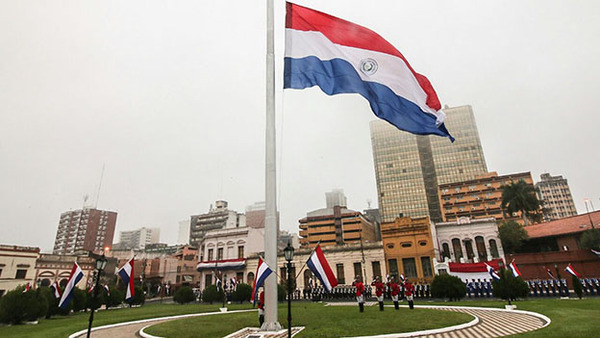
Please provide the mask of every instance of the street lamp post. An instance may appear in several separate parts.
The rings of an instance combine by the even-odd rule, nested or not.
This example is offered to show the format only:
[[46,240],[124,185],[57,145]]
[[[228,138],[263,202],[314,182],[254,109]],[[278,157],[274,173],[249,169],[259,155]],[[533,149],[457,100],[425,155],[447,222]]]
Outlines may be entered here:
[[87,335],[88,338],[90,337],[93,319],[95,307],[95,303],[97,299],[98,295],[99,282],[100,278],[102,272],[106,266],[107,262],[107,260],[105,257],[104,252],[101,257],[96,260],[96,268],[98,271],[95,284],[93,298],[90,315],[88,328]]
[[291,331],[291,322],[292,318],[291,313],[291,304],[292,286],[291,263],[293,259],[294,253],[294,249],[291,245],[291,242],[288,241],[287,247],[283,250],[285,259],[287,262],[287,275],[288,297],[288,318],[287,316],[288,324],[288,338],[292,338]]

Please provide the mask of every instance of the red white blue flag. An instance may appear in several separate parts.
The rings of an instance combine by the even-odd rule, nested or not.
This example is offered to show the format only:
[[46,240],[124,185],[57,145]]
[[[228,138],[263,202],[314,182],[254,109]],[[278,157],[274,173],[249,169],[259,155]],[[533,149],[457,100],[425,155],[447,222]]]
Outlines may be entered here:
[[134,258],[132,258],[122,267],[118,270],[118,274],[126,285],[126,292],[125,301],[129,301],[133,299],[135,293],[134,288]]
[[580,274],[575,271],[573,267],[572,267],[570,263],[569,263],[567,267],[566,266],[565,271],[578,278],[581,278]]
[[521,274],[514,261],[514,259],[509,265],[509,267],[512,272],[514,277],[518,277],[522,275]]
[[254,304],[256,303],[258,290],[263,284],[266,279],[273,271],[263,260],[259,257],[258,265],[254,281],[254,285],[252,293],[251,300]]
[[592,253],[593,253],[599,257],[600,259],[600,252],[595,250],[591,249]]
[[436,93],[428,79],[424,76],[415,72],[406,59],[395,47],[376,33],[367,28],[330,15],[287,2],[286,29],[286,40],[284,66],[284,88],[301,89],[317,86],[328,95],[347,93],[356,93],[368,100],[374,114],[400,129],[414,134],[425,135],[431,134],[448,137],[454,142],[444,124],[445,117]]
[[84,274],[78,264],[75,261],[71,271],[71,272],[63,293],[59,302],[59,307],[65,310],[68,305],[73,297],[75,288],[79,281],[83,278]]
[[61,297],[61,293],[60,288],[57,281],[53,282],[50,287],[55,297],[56,298],[60,299]]
[[31,288],[31,286],[30,282],[27,282],[27,283],[24,290],[23,289],[23,293],[24,293],[28,292]]
[[331,291],[338,283],[338,282],[331,269],[319,245],[318,245],[307,261],[307,265],[309,268],[321,282],[324,287],[327,291]]
[[489,265],[485,263],[484,263],[487,270],[490,275],[495,281],[499,281],[501,279],[499,275],[495,272],[494,268]]

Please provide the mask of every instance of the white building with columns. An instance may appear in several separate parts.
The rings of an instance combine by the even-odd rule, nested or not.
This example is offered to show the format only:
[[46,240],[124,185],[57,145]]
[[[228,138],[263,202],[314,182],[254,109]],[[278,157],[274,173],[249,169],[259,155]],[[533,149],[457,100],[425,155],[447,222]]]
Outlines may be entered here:
[[467,217],[461,217],[455,221],[435,223],[433,229],[433,237],[438,239],[434,243],[435,250],[438,258],[443,257],[445,261],[449,261],[459,263],[475,263],[494,260],[492,259],[504,259],[504,253],[498,231],[498,226],[495,218],[477,219],[471,219]]

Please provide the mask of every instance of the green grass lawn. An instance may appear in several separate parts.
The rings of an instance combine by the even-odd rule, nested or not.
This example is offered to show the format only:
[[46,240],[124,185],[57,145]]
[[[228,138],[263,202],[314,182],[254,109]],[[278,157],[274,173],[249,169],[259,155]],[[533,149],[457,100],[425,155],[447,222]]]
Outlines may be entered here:
[[[172,304],[149,304],[136,308],[127,308],[98,311],[94,315],[93,327],[104,325],[150,318],[194,313],[218,311],[220,304],[207,305],[201,304],[190,304],[186,305]],[[38,325],[28,325],[0,326],[0,337],[56,337],[64,338],[77,331],[87,329],[89,317],[89,312],[83,313],[72,314],[68,316],[56,316],[49,319],[40,319]],[[251,304],[239,305],[227,305],[230,310],[248,309],[252,308]]]
[[[376,306],[366,307],[365,313],[359,313],[357,307],[326,307],[321,304],[300,302],[292,304],[293,317],[292,325],[308,327],[297,337],[334,337],[412,331],[452,325],[469,321],[471,316],[456,313],[459,317],[445,316],[454,313],[422,309],[396,311],[387,307],[381,314]],[[536,299],[515,302],[519,309],[537,312],[548,316],[553,321],[547,328],[518,335],[526,337],[600,337],[600,297],[582,300]],[[257,312],[236,314],[228,314],[221,320],[214,320],[218,317],[199,317],[180,320],[154,326],[148,332],[169,337],[220,337],[247,326],[258,326]],[[220,304],[208,305],[149,304],[139,308],[128,308],[96,312],[94,319],[94,327],[109,324],[158,317],[194,313],[218,311]],[[70,334],[87,328],[89,312],[56,317],[40,320],[38,325],[0,326],[0,337],[66,337]],[[422,302],[417,300],[416,304],[495,307],[502,308],[507,303],[500,301]],[[280,304],[279,319],[282,325],[286,325],[287,311],[286,304]],[[229,310],[249,309],[251,304],[244,305],[228,305]]]
[[[427,309],[418,309],[410,310],[402,307],[399,311],[386,307],[384,312],[380,312],[377,306],[367,306],[364,313],[359,313],[357,306],[326,306],[320,303],[301,302],[292,304],[292,326],[305,326],[305,329],[296,337],[334,337],[381,334],[414,331],[444,327],[460,324],[471,321],[473,317],[467,314]],[[258,316],[256,312],[249,313],[230,314],[221,321],[216,321],[214,317],[200,317],[188,318],[156,325],[149,328],[146,332],[154,335],[166,337],[222,337],[248,326],[258,327]],[[284,327],[287,323],[287,304],[279,304],[279,321]]]

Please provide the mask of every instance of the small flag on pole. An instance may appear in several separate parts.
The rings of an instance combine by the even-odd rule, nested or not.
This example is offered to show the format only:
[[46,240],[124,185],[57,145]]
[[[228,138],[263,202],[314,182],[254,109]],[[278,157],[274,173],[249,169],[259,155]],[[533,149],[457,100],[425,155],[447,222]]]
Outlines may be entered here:
[[251,298],[251,300],[255,305],[257,298],[257,294],[258,290],[263,284],[266,279],[273,271],[259,256],[259,261],[254,281],[254,285]]
[[599,257],[600,259],[600,252],[595,250],[591,249],[592,253],[593,253]]
[[63,293],[59,302],[59,308],[66,309],[74,294],[74,290],[77,284],[84,276],[83,272],[75,261],[73,266],[68,280]]
[[555,277],[549,268],[545,267],[546,269],[546,271],[549,277],[553,279],[557,279]]
[[509,264],[509,267],[512,272],[514,277],[518,277],[522,275],[521,274],[516,264],[513,259],[513,261]]
[[31,286],[30,282],[27,282],[27,283],[24,290],[23,289],[23,293],[24,293],[28,292],[31,288]]
[[494,271],[493,267],[490,266],[486,263],[484,263],[488,272],[492,278],[496,281],[499,281],[501,279],[499,275]]
[[119,275],[125,284],[126,286],[126,291],[125,300],[128,301],[132,300],[135,294],[134,283],[134,258],[131,258],[128,262],[123,265],[118,271]]
[[566,266],[565,271],[578,278],[581,278],[580,274],[575,271],[573,267],[572,267],[570,263],[569,263],[567,267]]
[[321,283],[327,291],[331,291],[334,287],[338,285],[338,282],[331,269],[319,245],[318,245],[307,261],[307,265],[309,268],[317,277],[321,282]]
[[51,288],[53,295],[54,293],[55,298],[60,299],[61,297],[61,293],[60,288],[57,281],[56,281],[49,287]]

